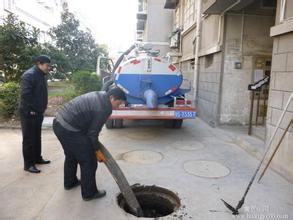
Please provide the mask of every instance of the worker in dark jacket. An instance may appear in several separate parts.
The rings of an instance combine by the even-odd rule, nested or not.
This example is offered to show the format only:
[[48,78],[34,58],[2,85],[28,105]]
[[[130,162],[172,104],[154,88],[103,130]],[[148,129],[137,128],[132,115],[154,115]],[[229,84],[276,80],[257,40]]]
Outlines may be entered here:
[[58,113],[53,123],[53,129],[63,148],[65,156],[64,171],[64,188],[67,190],[79,185],[80,183],[76,175],[77,170],[77,166],[79,163],[81,170],[81,191],[83,199],[86,201],[105,196],[106,192],[103,190],[98,190],[96,184],[95,175],[97,167],[97,161],[95,151],[99,150],[100,143],[98,139],[98,136],[103,126],[108,118],[111,114],[113,109],[117,108],[120,105],[126,100],[126,96],[122,90],[118,88],[113,88],[107,92],[91,92],[75,98],[65,105]]
[[51,61],[49,57],[45,55],[41,55],[36,58],[36,65],[31,68],[24,73],[21,78],[21,92],[20,113],[21,123],[23,138],[23,143],[22,141],[23,148],[24,166],[24,170],[33,173],[38,173],[41,171],[34,166],[37,164],[47,164],[51,162],[43,159],[41,155],[41,128],[43,120],[43,115],[47,107],[48,97],[46,74],[50,71],[51,67]]

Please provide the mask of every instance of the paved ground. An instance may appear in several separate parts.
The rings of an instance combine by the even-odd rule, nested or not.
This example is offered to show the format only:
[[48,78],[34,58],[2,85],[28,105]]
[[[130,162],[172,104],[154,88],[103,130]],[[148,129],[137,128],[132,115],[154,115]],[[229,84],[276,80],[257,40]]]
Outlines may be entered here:
[[[181,130],[174,130],[166,129],[161,126],[131,124],[126,128],[119,130],[102,130],[101,140],[109,149],[125,173],[130,183],[139,183],[149,185],[156,185],[167,188],[177,193],[181,200],[181,208],[176,213],[164,218],[172,219],[196,219],[203,220],[207,219],[224,220],[235,219],[221,203],[220,198],[223,198],[235,205],[240,198],[258,162],[235,143],[232,135],[228,131],[211,128],[197,118],[194,122],[187,122]],[[37,175],[24,172],[21,153],[21,134],[19,130],[0,129],[0,199],[1,203],[0,214],[0,219],[95,219],[104,220],[111,219],[115,220],[136,219],[119,208],[115,200],[119,189],[103,164],[98,165],[97,177],[98,187],[107,190],[107,197],[100,200],[88,202],[81,201],[80,187],[68,192],[63,189],[63,154],[61,147],[51,130],[43,130],[43,154],[46,159],[52,159],[52,164],[45,166],[40,166],[42,173]],[[293,219],[293,185],[272,171],[269,171],[260,184],[255,184],[251,189],[240,215],[236,218],[247,219]],[[219,163],[219,167],[213,163],[204,170],[198,170],[194,161],[205,160]],[[198,171],[200,175],[223,176],[218,178],[204,178],[190,173]],[[125,154],[125,153],[138,150],[138,154]],[[141,154],[141,151],[150,151],[151,153]]]

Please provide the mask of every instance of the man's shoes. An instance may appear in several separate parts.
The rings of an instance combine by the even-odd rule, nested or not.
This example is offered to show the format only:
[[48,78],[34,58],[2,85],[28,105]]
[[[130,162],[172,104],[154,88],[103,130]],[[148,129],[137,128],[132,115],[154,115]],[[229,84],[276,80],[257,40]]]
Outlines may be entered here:
[[71,186],[70,187],[66,186],[64,186],[65,191],[66,190],[70,190],[80,185],[80,180],[77,180],[77,182]]
[[39,173],[42,171],[38,169],[33,165],[34,166],[26,167],[25,166],[24,170],[29,172],[32,173]]
[[52,161],[48,160],[41,159],[37,161],[36,164],[48,164]]
[[105,196],[106,195],[106,191],[104,190],[98,190],[92,197],[84,198],[82,199],[85,201],[89,201],[95,199],[101,198]]

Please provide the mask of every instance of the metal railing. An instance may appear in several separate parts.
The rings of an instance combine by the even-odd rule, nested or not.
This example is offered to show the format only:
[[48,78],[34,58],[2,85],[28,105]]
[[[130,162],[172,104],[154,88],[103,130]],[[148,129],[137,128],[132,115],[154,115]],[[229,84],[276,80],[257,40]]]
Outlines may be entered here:
[[[266,77],[253,84],[249,84],[248,88],[251,92],[251,102],[250,111],[249,122],[248,135],[252,135],[252,127],[253,125],[257,126],[260,125],[264,126],[266,117],[267,109],[268,93],[269,89],[268,85],[270,80],[269,76],[266,76]],[[261,123],[260,123],[259,119],[261,116]]]

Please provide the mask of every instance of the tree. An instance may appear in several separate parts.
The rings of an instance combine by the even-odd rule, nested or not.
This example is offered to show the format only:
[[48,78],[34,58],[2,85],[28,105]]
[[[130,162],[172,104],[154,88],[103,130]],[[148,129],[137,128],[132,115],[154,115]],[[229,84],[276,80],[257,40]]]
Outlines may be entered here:
[[78,70],[84,70],[93,71],[95,70],[97,58],[99,54],[107,55],[105,46],[99,47],[96,43],[91,33],[86,31],[79,30],[80,25],[79,21],[75,18],[73,14],[67,10],[62,13],[61,20],[61,24],[51,29],[50,34],[56,45],[58,49],[64,53],[70,61],[71,65],[70,68],[72,73]]
[[40,47],[38,41],[39,31],[35,28],[30,29],[26,26],[24,22],[19,21],[16,16],[10,14],[4,20],[4,24],[0,26],[0,68],[4,73],[4,81],[19,81],[21,75],[24,71],[30,67],[33,62],[33,58],[38,54]]
[[48,43],[46,43],[42,45],[41,55],[42,54],[46,54],[49,56],[50,56],[53,66],[53,71],[50,72],[48,76],[51,79],[63,79],[68,78],[67,73],[70,72],[71,72],[72,66],[71,67],[72,64],[69,59],[65,54],[65,53],[60,50],[54,46]]

